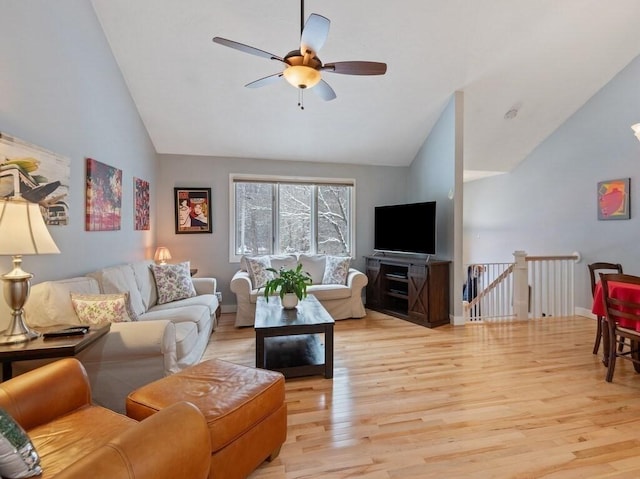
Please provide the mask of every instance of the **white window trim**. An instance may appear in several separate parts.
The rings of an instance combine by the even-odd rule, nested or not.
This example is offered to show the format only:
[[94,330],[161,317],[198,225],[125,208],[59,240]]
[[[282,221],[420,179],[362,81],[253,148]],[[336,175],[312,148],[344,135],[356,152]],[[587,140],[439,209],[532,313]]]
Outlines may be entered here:
[[303,177],[293,176],[265,175],[229,173],[229,244],[229,263],[239,263],[242,256],[235,253],[235,204],[234,183],[245,181],[260,181],[268,183],[305,183],[335,185],[351,186],[353,190],[350,203],[350,233],[352,249],[351,254],[352,258],[356,258],[356,244],[355,229],[356,221],[355,217],[356,207],[356,180],[352,178]]

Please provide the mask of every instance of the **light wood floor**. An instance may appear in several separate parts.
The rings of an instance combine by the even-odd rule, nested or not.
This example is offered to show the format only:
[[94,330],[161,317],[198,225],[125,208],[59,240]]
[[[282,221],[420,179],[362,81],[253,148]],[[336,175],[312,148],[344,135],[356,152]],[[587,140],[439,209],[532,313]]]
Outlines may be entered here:
[[[605,366],[591,353],[595,331],[595,321],[583,317],[549,318],[505,324],[477,324],[461,327],[443,326],[432,330],[371,311],[366,318],[337,321],[335,329],[335,367],[333,380],[316,377],[287,380],[288,436],[278,458],[254,471],[251,479],[302,478],[359,478],[376,479],[399,478],[640,478],[640,379],[628,361],[618,361],[613,383],[605,383]],[[253,328],[234,329],[233,315],[225,314],[208,347],[206,358],[216,357],[254,367],[255,343]]]

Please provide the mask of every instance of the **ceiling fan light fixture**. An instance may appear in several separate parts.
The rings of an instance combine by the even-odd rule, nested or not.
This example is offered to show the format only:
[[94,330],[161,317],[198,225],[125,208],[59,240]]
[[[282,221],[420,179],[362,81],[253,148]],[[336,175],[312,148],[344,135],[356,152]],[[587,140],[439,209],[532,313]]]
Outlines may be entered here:
[[319,71],[311,67],[304,65],[294,65],[288,67],[284,70],[283,74],[287,82],[296,88],[305,89],[311,88],[318,84],[321,79],[321,75]]

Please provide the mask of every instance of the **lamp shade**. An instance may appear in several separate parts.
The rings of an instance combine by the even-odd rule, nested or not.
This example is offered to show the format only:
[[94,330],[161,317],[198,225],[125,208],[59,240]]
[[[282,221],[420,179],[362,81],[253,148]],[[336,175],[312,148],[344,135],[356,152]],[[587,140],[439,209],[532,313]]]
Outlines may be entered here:
[[20,197],[0,200],[0,255],[23,255],[56,254],[60,253],[45,224],[40,207],[37,203],[31,203]]
[[634,134],[638,139],[640,142],[640,123],[639,123],[632,125],[631,128],[634,132]]
[[167,247],[158,247],[155,252],[154,259],[156,262],[160,262],[161,264],[165,264],[167,260],[171,259],[172,258],[169,250]]

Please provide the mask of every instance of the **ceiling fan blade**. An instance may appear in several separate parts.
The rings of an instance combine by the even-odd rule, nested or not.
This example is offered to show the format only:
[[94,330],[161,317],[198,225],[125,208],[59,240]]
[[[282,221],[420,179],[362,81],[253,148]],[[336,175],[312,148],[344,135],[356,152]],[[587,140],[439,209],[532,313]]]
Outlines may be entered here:
[[320,80],[320,82],[314,86],[311,90],[317,94],[321,98],[326,101],[330,101],[336,98],[336,94],[329,84],[323,80]]
[[301,45],[300,50],[302,54],[310,51],[316,54],[323,46],[327,38],[330,25],[330,20],[323,16],[316,14],[311,14],[305,24],[301,36]]
[[347,61],[343,62],[337,62],[326,64],[321,68],[324,71],[342,74],[357,75],[382,75],[386,73],[387,67],[386,63],[362,61]]
[[277,82],[283,77],[283,73],[282,72],[265,77],[264,77],[249,83],[245,85],[245,87],[252,88],[257,88],[272,84]]
[[214,37],[213,42],[247,53],[269,59],[277,60],[286,63],[284,59],[276,55],[241,43],[220,37]]

